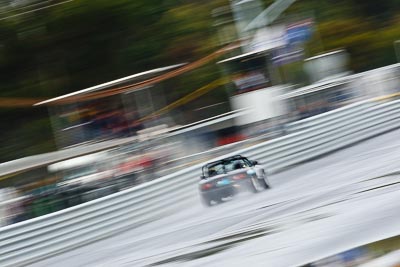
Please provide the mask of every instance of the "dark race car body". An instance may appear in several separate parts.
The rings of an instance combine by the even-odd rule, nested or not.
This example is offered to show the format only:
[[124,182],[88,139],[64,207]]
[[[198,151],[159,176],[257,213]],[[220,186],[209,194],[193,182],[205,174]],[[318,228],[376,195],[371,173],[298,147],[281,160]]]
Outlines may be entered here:
[[239,189],[242,188],[247,189],[255,193],[270,188],[264,168],[255,161],[251,161],[244,157],[239,155],[208,163],[203,166],[201,180],[199,183],[199,191],[204,204],[208,206],[224,201],[224,199],[231,197],[238,193]]

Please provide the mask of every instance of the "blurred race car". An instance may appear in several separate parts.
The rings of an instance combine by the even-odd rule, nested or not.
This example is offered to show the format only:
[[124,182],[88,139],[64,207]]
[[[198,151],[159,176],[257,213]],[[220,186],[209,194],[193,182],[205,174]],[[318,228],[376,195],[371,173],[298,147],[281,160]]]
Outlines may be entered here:
[[264,190],[270,188],[264,168],[259,165],[257,161],[252,161],[240,155],[236,155],[231,157],[208,163],[202,167],[202,173],[201,180],[199,183],[200,194],[204,204],[208,206],[222,202],[226,198],[232,197],[237,194],[240,188],[244,188],[256,193]]

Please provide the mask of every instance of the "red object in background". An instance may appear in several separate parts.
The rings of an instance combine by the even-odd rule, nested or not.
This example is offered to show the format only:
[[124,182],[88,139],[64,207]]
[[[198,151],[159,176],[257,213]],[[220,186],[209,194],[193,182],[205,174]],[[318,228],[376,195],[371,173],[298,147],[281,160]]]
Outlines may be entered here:
[[241,141],[245,139],[245,137],[243,135],[239,134],[235,135],[234,135],[223,137],[218,139],[218,146],[226,145],[229,144]]
[[148,168],[152,166],[153,164],[153,159],[147,156],[145,156],[140,159],[142,160],[139,160],[140,164],[139,162],[140,166],[142,166],[144,168]]
[[129,162],[126,162],[119,165],[120,172],[121,171],[125,173],[129,172],[133,170],[138,167],[138,163],[133,161]]
[[127,173],[135,171],[138,169],[144,168],[144,169],[152,167],[153,163],[153,159],[151,157],[147,156],[142,156],[140,159],[128,161],[119,165],[119,170],[123,173]]

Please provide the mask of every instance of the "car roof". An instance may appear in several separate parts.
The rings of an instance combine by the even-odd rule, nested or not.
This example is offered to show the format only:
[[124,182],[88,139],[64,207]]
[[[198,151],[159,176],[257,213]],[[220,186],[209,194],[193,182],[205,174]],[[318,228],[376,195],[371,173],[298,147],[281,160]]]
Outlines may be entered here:
[[227,161],[231,161],[233,160],[247,158],[240,155],[236,155],[234,156],[228,157],[223,159],[211,162],[208,163],[203,166],[204,167],[215,165],[217,165],[219,163],[223,163]]

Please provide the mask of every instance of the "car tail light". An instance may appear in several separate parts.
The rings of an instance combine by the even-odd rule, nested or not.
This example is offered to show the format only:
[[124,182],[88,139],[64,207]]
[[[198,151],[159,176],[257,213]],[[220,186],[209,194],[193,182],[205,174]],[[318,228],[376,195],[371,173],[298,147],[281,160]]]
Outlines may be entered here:
[[239,180],[243,179],[247,177],[245,174],[242,173],[240,174],[235,175],[231,178],[233,178],[233,180]]
[[207,184],[203,184],[201,187],[202,190],[207,190],[212,188],[214,186],[210,183],[205,183]]

